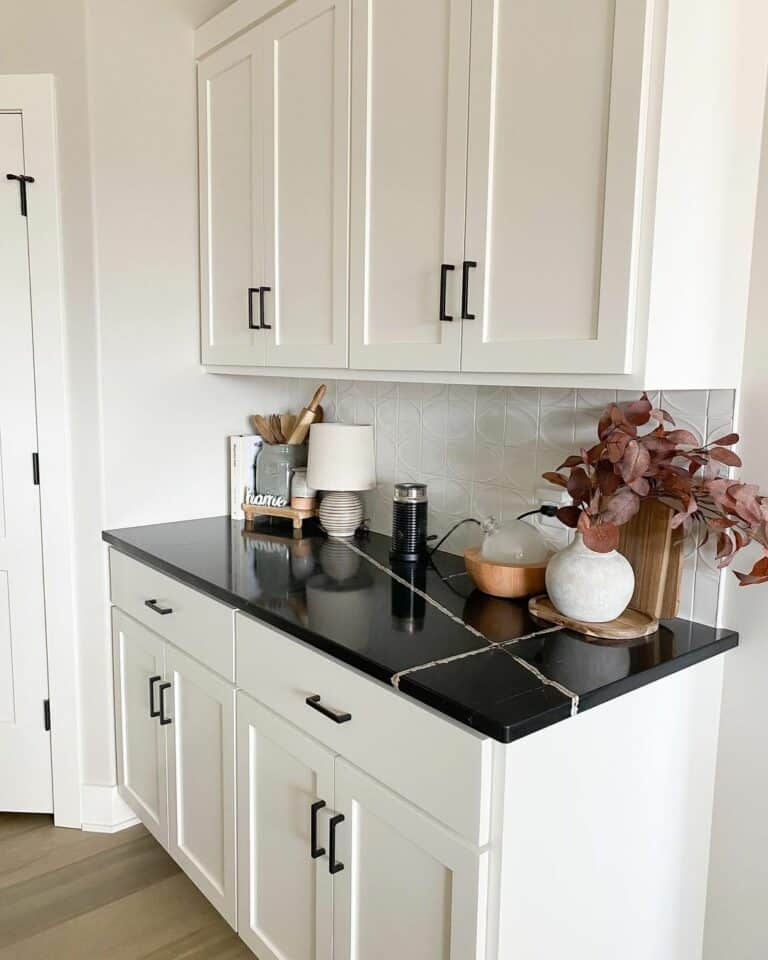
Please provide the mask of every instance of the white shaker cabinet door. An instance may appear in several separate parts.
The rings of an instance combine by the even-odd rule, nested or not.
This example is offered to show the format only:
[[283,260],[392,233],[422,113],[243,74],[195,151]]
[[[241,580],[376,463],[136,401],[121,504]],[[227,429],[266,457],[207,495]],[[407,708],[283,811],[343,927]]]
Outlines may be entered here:
[[[461,336],[459,292],[464,233],[470,19],[471,0],[352,0],[352,94],[350,248],[350,367],[360,369],[458,371],[460,364]],[[446,294],[441,306],[441,286]]]
[[185,872],[231,925],[236,926],[235,753],[235,692],[232,686],[169,644],[166,649],[166,673],[170,688],[165,699],[167,719],[167,739],[169,812],[169,851]]
[[262,327],[259,290],[264,284],[264,254],[262,124],[260,99],[262,52],[258,27],[209,55],[198,64],[201,339],[202,363],[219,364],[261,365],[265,364],[267,331]]
[[335,861],[343,866],[334,876],[334,960],[485,960],[487,853],[478,852],[441,825],[339,757],[335,766],[335,808],[344,819],[336,825]]
[[278,366],[347,367],[347,244],[349,109],[349,0],[298,0],[269,18],[260,27],[263,43],[263,70],[260,94],[264,128],[265,289],[262,295],[268,365]]
[[165,728],[160,723],[160,697],[168,701],[164,665],[164,640],[117,609],[112,608],[118,790],[125,801],[160,843],[168,848],[168,817],[165,746]]
[[328,815],[334,813],[333,753],[246,695],[238,692],[238,933],[261,960],[332,960],[332,876],[329,870]]
[[474,316],[463,323],[462,369],[468,371],[558,373],[622,373],[630,370],[634,321],[640,174],[643,142],[641,125],[650,14],[646,0],[513,0],[474,0],[472,14],[471,92],[468,173],[466,259],[477,266],[467,268],[467,313]]

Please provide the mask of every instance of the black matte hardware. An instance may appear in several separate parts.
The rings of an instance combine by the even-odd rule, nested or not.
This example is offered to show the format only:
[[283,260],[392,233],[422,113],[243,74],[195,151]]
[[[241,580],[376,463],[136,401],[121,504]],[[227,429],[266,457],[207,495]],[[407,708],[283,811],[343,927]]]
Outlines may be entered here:
[[172,718],[165,716],[165,691],[171,688],[171,682],[160,683],[159,690],[159,702],[160,706],[159,709],[160,725],[167,725],[172,722]]
[[446,295],[447,273],[455,269],[453,265],[449,264],[441,264],[440,285],[439,318],[440,322],[450,322],[454,320],[453,316],[446,314]]
[[259,293],[259,288],[248,288],[248,327],[252,330],[259,330],[260,328],[259,324],[254,324],[253,309],[253,295]]
[[163,607],[159,605],[157,599],[146,600],[145,605],[159,615],[169,615],[174,611],[169,607]]
[[344,864],[336,860],[336,829],[337,825],[343,822],[345,818],[343,814],[337,814],[331,818],[329,830],[329,870],[330,874],[336,874],[344,869]]
[[272,329],[271,325],[265,323],[264,316],[265,318],[265,307],[264,296],[266,292],[271,292],[271,287],[265,286],[259,288],[260,320],[260,329]]
[[336,711],[321,704],[321,695],[314,695],[306,698],[305,703],[309,706],[335,722],[335,723],[340,724],[351,720],[351,714],[340,711]]
[[462,268],[462,286],[461,309],[461,318],[470,320],[475,319],[475,314],[468,313],[469,289],[469,269],[477,267],[477,261],[464,261]]
[[5,175],[8,181],[18,181],[20,189],[20,211],[22,216],[26,217],[28,208],[27,205],[27,184],[35,182],[34,178],[24,175],[9,174]]
[[149,714],[150,718],[155,718],[160,716],[160,710],[155,708],[154,691],[155,685],[163,678],[159,675],[149,677]]
[[311,814],[310,847],[311,857],[315,859],[319,858],[325,854],[325,848],[317,846],[317,815],[318,811],[326,806],[325,801],[319,800],[311,804]]
[[50,700],[46,698],[43,702],[44,724],[44,731],[51,731],[51,721]]
[[33,485],[39,485],[40,479],[39,456],[37,452],[33,452],[32,456],[33,472]]

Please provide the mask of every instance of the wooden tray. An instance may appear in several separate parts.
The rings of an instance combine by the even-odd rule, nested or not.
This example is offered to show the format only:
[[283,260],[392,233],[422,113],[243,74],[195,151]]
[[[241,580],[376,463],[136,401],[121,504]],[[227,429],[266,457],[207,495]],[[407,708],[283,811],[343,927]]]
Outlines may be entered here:
[[252,525],[255,517],[272,517],[292,520],[294,536],[301,535],[304,520],[310,519],[318,515],[318,509],[297,509],[289,506],[281,507],[264,506],[244,503],[242,507],[246,520],[246,528]]
[[647,636],[656,632],[659,626],[658,619],[628,607],[617,619],[603,623],[589,623],[571,619],[558,612],[548,597],[544,595],[530,599],[528,606],[529,612],[539,619],[571,629],[584,635],[618,643]]

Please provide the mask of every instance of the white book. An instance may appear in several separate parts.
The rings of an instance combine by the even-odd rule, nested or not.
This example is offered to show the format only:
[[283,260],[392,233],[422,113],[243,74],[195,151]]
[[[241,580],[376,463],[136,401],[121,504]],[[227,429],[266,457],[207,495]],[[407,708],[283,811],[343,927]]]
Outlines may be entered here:
[[230,515],[233,520],[244,520],[242,505],[254,491],[255,485],[255,462],[263,442],[261,436],[251,435],[230,436]]

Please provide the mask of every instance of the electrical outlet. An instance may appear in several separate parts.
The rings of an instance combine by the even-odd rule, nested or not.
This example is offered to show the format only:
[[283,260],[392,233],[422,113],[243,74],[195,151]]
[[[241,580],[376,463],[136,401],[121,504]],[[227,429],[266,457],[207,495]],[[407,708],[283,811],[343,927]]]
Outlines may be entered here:
[[[553,486],[537,488],[535,492],[535,501],[538,506],[548,505],[565,506],[571,504],[571,497],[564,488],[561,488]],[[540,514],[537,518],[540,525],[554,528],[563,529],[563,524],[555,517],[548,517]]]

